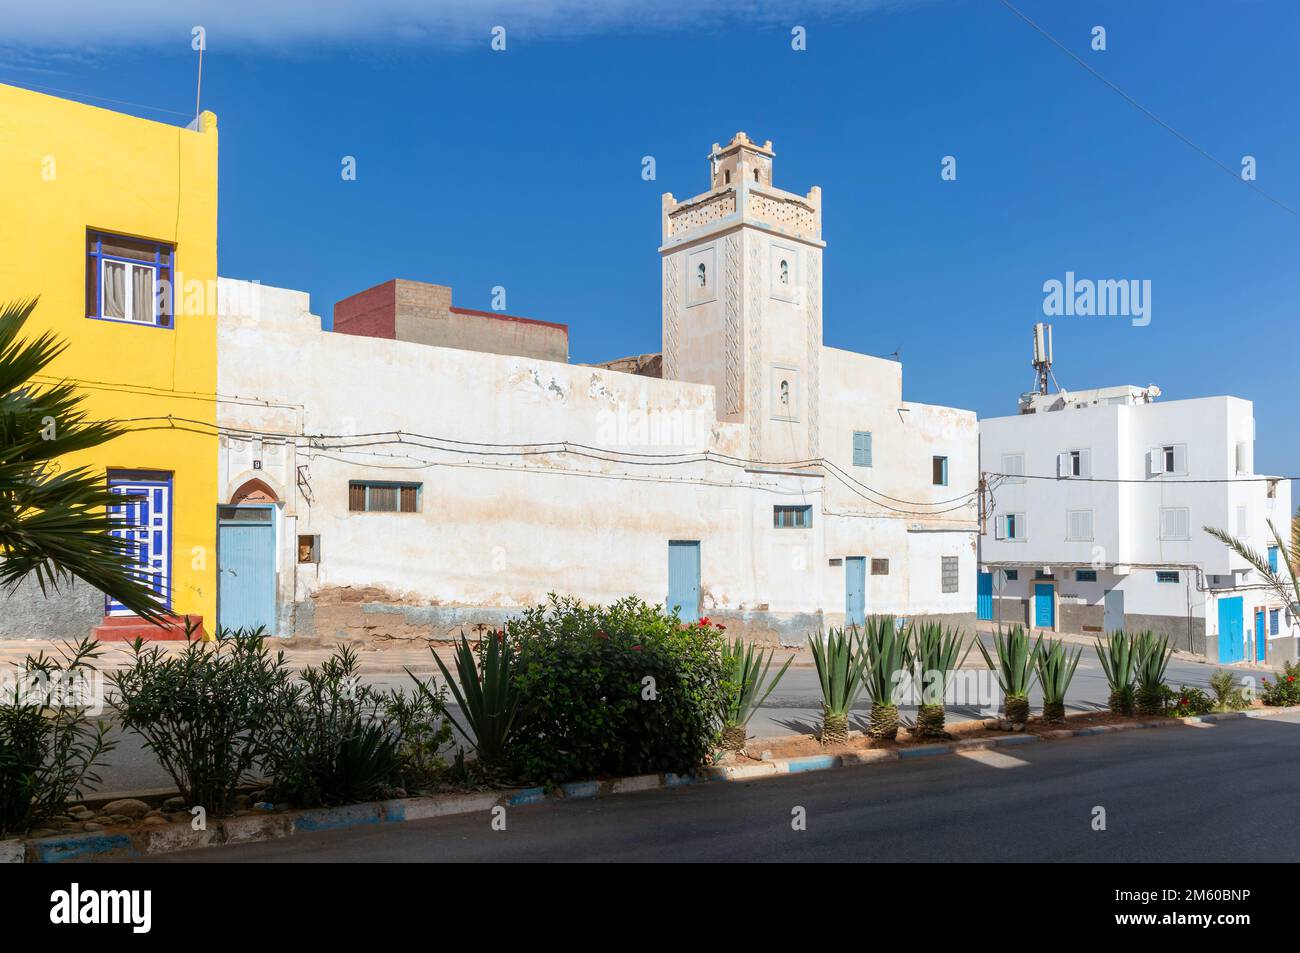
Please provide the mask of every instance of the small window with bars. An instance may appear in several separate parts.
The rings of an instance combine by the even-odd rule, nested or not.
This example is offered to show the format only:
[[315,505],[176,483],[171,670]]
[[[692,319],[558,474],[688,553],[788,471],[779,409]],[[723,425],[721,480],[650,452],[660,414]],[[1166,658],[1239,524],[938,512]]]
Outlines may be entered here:
[[773,507],[774,528],[810,528],[812,524],[812,507],[808,505],[791,506],[787,505],[778,505]]
[[1097,570],[1088,570],[1078,569],[1075,574],[1075,582],[1097,582]]
[[418,512],[422,485],[417,483],[403,483],[356,481],[350,481],[349,486],[349,510],[353,512],[390,512],[411,513]]
[[1178,583],[1180,580],[1180,573],[1177,571],[1156,571],[1156,579],[1157,583]]
[[889,558],[871,558],[871,575],[889,575]]
[[942,556],[941,561],[941,580],[943,593],[957,593],[959,588],[959,559],[955,556]]

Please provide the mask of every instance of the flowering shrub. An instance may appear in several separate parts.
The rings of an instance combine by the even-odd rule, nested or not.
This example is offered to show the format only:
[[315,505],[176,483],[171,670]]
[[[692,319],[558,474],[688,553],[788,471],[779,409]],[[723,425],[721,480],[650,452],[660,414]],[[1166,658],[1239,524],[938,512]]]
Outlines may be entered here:
[[686,625],[674,614],[630,596],[607,606],[592,606],[552,594],[547,604],[530,609],[506,628],[518,660],[514,675],[523,694],[519,724],[512,742],[512,762],[522,778],[552,783],[602,776],[663,772],[685,773],[703,762],[712,751],[720,730],[720,715],[725,699],[722,628],[706,618]]
[[1261,679],[1262,686],[1261,699],[1266,706],[1287,706],[1300,704],[1300,662],[1286,662],[1283,673],[1272,680],[1266,677]]
[[1209,694],[1200,688],[1183,685],[1176,691],[1167,685],[1164,687],[1165,701],[1165,714],[1174,717],[1184,717],[1207,714],[1215,709],[1215,701]]

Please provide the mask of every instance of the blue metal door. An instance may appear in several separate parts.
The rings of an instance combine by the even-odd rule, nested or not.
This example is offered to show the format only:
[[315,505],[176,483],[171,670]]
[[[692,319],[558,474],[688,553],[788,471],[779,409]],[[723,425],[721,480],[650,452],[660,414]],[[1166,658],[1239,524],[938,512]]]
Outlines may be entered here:
[[993,606],[993,581],[991,572],[977,572],[977,616],[979,620],[991,621],[994,617]]
[[846,587],[846,625],[865,626],[865,557],[848,557],[845,561]]
[[688,622],[698,621],[700,606],[700,545],[698,541],[669,541],[669,586],[667,604],[669,610],[678,609],[682,620]]
[[269,635],[275,630],[275,560],[273,506],[240,506],[220,508],[218,546],[218,623],[220,627],[233,630],[265,628]]
[[1243,597],[1233,597],[1218,599],[1218,654],[1220,663],[1229,663],[1244,660],[1244,630]]
[[1262,609],[1258,609],[1255,615],[1255,657],[1257,661],[1265,661],[1268,632],[1266,626],[1266,612]]
[[1054,587],[1049,583],[1035,583],[1035,625],[1040,628],[1050,629],[1054,627]]
[[[131,544],[133,572],[158,596],[165,608],[171,609],[171,547],[172,483],[170,477],[161,475],[156,478],[136,478],[126,475],[117,476],[110,474],[109,487],[111,493],[134,498],[121,504],[109,506],[109,514],[120,525],[110,533],[116,537],[128,540]],[[106,596],[106,615],[132,615],[127,608]]]

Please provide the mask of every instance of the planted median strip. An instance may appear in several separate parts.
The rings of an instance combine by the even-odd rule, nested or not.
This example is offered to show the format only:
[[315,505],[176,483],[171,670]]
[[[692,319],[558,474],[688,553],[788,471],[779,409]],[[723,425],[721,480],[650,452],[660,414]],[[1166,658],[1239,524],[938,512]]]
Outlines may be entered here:
[[270,811],[212,820],[205,830],[192,830],[189,814],[181,814],[178,822],[129,830],[0,841],[0,862],[49,863],[148,856],[186,850],[251,843],[307,834],[471,814],[484,814],[554,800],[593,798],[713,782],[749,782],[808,772],[887,763],[1126,731],[1174,727],[1300,713],[1300,706],[1283,707],[1052,730],[1038,734],[1023,733],[965,739],[950,743],[849,750],[840,753],[770,760],[747,764],[721,764],[704,767],[689,775],[649,774],[612,779],[571,782],[552,788],[538,786],[511,790],[405,798],[307,810]]

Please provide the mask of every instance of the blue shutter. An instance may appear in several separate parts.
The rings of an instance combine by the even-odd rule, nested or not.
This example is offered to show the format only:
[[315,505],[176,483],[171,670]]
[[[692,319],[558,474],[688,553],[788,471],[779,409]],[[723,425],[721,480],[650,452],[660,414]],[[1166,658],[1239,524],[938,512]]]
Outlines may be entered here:
[[1269,568],[1272,573],[1278,573],[1278,557],[1279,551],[1277,546],[1270,546],[1267,551]]
[[872,436],[871,432],[855,431],[853,435],[853,465],[868,467],[872,466]]

